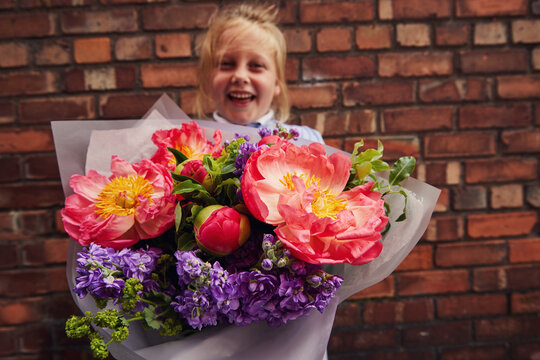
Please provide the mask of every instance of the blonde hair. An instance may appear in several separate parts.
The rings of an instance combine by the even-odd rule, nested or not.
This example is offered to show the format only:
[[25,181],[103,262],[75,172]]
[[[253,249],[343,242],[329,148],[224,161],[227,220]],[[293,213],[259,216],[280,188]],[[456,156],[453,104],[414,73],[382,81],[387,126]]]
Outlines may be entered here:
[[271,107],[275,112],[276,119],[283,122],[288,119],[290,111],[289,101],[285,77],[286,43],[283,34],[277,26],[275,21],[278,11],[276,5],[265,5],[243,4],[242,5],[226,8],[211,19],[208,30],[200,48],[200,57],[197,70],[199,83],[195,106],[195,110],[199,116],[204,117],[206,105],[212,105],[212,99],[209,95],[213,71],[219,63],[221,54],[219,48],[221,36],[226,29],[235,28],[236,38],[247,33],[252,33],[257,29],[261,37],[261,45],[272,48],[274,57],[277,81],[280,88],[279,94],[273,99]]

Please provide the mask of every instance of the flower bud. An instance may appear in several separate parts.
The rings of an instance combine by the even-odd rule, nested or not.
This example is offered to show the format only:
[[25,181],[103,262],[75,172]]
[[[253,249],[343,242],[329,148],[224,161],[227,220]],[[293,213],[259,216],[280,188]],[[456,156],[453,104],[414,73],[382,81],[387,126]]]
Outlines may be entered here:
[[213,186],[211,178],[208,173],[201,160],[188,160],[183,162],[177,166],[174,172],[176,174],[183,175],[191,178],[198,182],[204,186],[206,190],[211,191]]
[[210,254],[217,256],[225,256],[237,250],[248,238],[250,234],[250,225],[248,217],[239,213],[232,208],[219,205],[211,205],[201,210],[197,215],[194,221],[195,236],[197,243],[201,249]]
[[269,271],[272,269],[273,265],[272,261],[269,259],[264,259],[261,264],[261,266],[264,270]]

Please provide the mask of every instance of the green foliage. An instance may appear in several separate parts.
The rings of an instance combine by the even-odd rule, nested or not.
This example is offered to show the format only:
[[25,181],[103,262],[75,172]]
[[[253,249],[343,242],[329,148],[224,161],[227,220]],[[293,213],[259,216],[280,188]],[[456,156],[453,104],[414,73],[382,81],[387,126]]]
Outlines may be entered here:
[[[390,194],[399,194],[403,196],[404,200],[404,207],[400,215],[395,221],[402,221],[406,219],[407,198],[407,194],[401,187],[401,182],[410,176],[414,170],[416,162],[415,158],[409,156],[400,158],[391,166],[382,160],[384,148],[382,143],[379,139],[377,149],[368,149],[360,151],[364,144],[363,140],[355,144],[351,160],[352,165],[347,189],[351,189],[355,187],[366,183],[370,181],[374,182],[372,190],[380,192],[383,198]],[[376,176],[376,173],[389,170],[388,181]],[[390,212],[390,206],[385,202],[385,207],[387,214]],[[388,231],[389,224],[383,232]]]

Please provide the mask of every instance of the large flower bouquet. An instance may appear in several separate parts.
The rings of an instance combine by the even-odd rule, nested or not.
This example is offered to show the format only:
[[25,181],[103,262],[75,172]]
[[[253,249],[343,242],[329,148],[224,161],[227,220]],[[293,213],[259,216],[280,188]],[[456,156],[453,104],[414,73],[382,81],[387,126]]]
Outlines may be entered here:
[[[100,149],[111,160],[107,174],[88,168],[85,175],[73,174],[68,181],[73,193],[66,198],[65,206],[61,213],[66,232],[82,246],[74,259],[73,292],[79,299],[91,297],[95,302],[95,309],[67,320],[66,331],[69,337],[88,337],[95,358],[107,358],[108,346],[128,340],[133,321],[164,336],[181,337],[229,325],[244,326],[254,323],[264,323],[271,327],[280,327],[315,311],[322,313],[330,306],[347,274],[341,264],[349,264],[354,268],[367,264],[379,257],[383,249],[382,237],[392,224],[407,219],[407,201],[411,194],[400,185],[413,172],[415,160],[411,157],[400,158],[392,167],[382,160],[383,147],[365,150],[359,142],[350,157],[340,152],[329,154],[323,145],[316,143],[301,145],[294,142],[297,134],[281,129],[260,129],[257,142],[244,133],[229,134],[224,143],[221,129],[215,130],[211,139],[207,139],[206,129],[191,121],[184,121],[180,126],[152,131],[151,139],[152,147],[136,161],[127,161],[119,156]],[[401,195],[399,201],[384,201],[396,194]],[[375,174],[388,170],[386,179]]]

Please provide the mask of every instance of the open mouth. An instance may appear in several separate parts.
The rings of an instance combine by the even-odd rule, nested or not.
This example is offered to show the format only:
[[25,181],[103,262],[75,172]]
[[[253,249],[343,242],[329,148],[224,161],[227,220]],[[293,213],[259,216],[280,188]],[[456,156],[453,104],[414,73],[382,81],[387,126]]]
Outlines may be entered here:
[[255,98],[255,95],[245,92],[230,92],[226,95],[231,101],[243,103],[249,102]]

